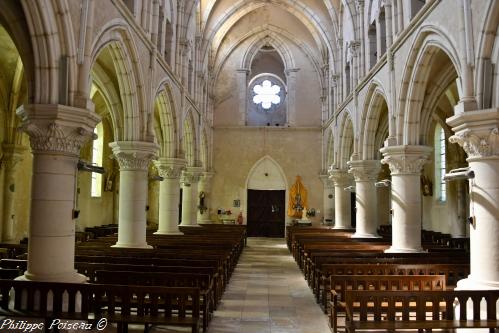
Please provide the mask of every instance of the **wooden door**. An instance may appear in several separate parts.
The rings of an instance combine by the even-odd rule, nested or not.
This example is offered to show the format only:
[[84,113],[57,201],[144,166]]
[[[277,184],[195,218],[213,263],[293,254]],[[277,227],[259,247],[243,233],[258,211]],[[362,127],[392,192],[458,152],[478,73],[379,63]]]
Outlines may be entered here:
[[257,237],[284,237],[285,219],[285,190],[248,190],[248,203],[247,226],[247,230],[248,236]]

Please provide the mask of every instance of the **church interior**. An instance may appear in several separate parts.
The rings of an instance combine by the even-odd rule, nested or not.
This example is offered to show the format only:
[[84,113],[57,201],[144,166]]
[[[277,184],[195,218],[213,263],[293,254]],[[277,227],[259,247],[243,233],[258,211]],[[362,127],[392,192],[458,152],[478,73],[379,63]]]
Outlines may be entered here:
[[0,315],[0,330],[127,332],[298,333],[404,331],[499,332],[499,0],[0,0]]

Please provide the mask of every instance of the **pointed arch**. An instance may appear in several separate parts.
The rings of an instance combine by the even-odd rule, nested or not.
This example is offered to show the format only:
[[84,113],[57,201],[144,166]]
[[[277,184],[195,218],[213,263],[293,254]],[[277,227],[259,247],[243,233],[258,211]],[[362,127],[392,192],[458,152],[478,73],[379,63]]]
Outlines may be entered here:
[[197,160],[197,148],[196,127],[193,115],[192,109],[189,109],[187,112],[183,122],[183,128],[182,145],[185,156],[185,160],[187,161],[187,166],[196,166]]
[[408,57],[402,78],[401,90],[399,94],[398,106],[394,109],[398,110],[397,119],[397,141],[401,144],[419,144],[420,122],[420,115],[423,103],[426,84],[427,84],[433,58],[436,53],[443,52],[450,60],[454,67],[458,77],[460,77],[461,69],[460,59],[455,45],[458,45],[448,37],[451,34],[446,34],[440,28],[430,25],[423,25],[417,32],[411,47],[411,52]]
[[120,97],[123,108],[123,139],[126,141],[146,141],[147,132],[147,110],[153,108],[147,108],[143,88],[143,77],[138,58],[137,48],[129,30],[131,28],[121,19],[114,19],[103,26],[97,34],[92,45],[91,60],[91,69],[103,52],[109,52],[114,68],[114,74],[118,85]]
[[169,85],[165,84],[157,94],[154,103],[154,127],[157,140],[160,147],[160,157],[169,158],[175,158],[177,150],[177,130],[176,123],[177,125],[173,99]]
[[[388,109],[387,96],[383,87],[380,81],[374,80],[369,87],[364,104],[362,112],[360,124],[358,154],[365,160],[379,159],[380,137],[384,137],[388,136],[388,114],[390,114]],[[382,142],[385,138],[381,138]]]
[[[282,168],[277,161],[267,154],[254,163],[249,172],[246,181],[246,189],[271,190],[286,190],[288,187],[287,178]],[[260,176],[265,173],[268,175],[263,178]]]
[[346,170],[348,167],[347,163],[350,159],[354,152],[354,128],[350,112],[343,112],[342,116],[339,120],[339,127],[338,140],[339,144],[337,166],[340,169]]

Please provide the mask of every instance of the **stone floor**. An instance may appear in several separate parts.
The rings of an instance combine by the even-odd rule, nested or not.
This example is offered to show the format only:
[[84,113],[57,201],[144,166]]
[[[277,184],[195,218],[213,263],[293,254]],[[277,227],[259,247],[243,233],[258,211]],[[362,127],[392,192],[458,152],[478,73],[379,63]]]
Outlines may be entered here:
[[209,326],[208,333],[325,333],[330,332],[327,322],[327,317],[316,303],[312,293],[287,248],[284,239],[250,238],[220,303]]

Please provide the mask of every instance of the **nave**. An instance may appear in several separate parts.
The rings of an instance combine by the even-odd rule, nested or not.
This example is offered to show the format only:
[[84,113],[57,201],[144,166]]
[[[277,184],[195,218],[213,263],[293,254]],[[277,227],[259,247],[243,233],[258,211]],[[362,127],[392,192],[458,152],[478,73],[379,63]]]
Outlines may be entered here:
[[301,273],[286,247],[284,239],[268,238],[249,238],[247,246],[242,254],[218,309],[215,313],[207,333],[321,333],[330,331],[327,322],[327,318],[316,303],[310,290]]

